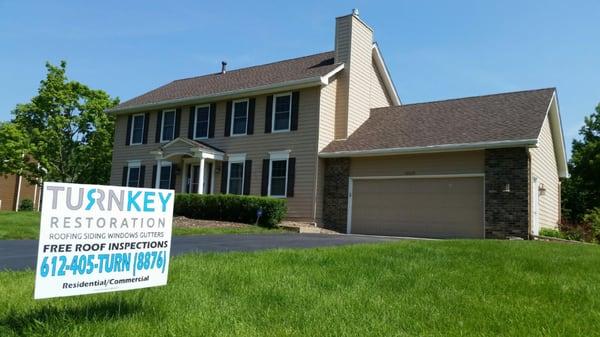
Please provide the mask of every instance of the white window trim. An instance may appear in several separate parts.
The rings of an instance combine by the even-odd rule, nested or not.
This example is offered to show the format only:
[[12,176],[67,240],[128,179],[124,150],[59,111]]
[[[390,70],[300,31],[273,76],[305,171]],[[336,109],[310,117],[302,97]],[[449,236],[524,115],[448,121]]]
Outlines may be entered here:
[[[287,198],[287,191],[289,167],[289,155],[292,150],[284,150],[282,151],[275,151],[269,152],[270,158],[269,165],[268,188],[268,195],[275,198]],[[286,162],[284,193],[283,195],[273,195],[271,192],[272,173],[272,169],[273,161],[282,161],[285,160]]]
[[[194,122],[193,129],[193,138],[194,140],[203,139],[208,139],[210,127],[210,116],[212,112],[210,106],[210,104],[206,104],[202,105],[198,105],[194,107],[194,115],[193,124]],[[202,137],[196,137],[197,120],[198,116],[197,110],[200,108],[206,108],[204,107],[208,107],[208,112],[209,110],[207,121],[207,129],[206,136]]]
[[[236,156],[235,159],[230,159],[229,163],[228,164],[228,170],[227,175],[228,173],[227,182],[227,194],[230,194],[230,186],[231,168],[232,164],[237,164],[241,163],[242,165],[242,178],[241,191],[240,195],[244,195],[243,194],[245,179],[245,153],[242,158],[242,156]],[[231,155],[230,158],[232,157]]]
[[[161,122],[160,127],[161,131],[160,132],[160,142],[163,143],[169,142],[175,139],[175,131],[177,115],[176,109],[167,109],[162,111]],[[163,139],[164,123],[165,116],[167,112],[173,112],[174,114],[174,122],[172,139],[168,140]]]
[[[272,118],[271,132],[273,133],[290,132],[291,130],[291,124],[292,102],[292,92],[286,92],[288,93],[284,93],[273,95]],[[275,126],[276,106],[277,97],[282,97],[285,96],[289,96],[290,98],[290,103],[288,113],[288,125],[287,129],[277,130],[275,130]]]
[[[235,100],[232,102],[231,113],[230,136],[242,136],[247,135],[248,127],[249,103],[249,99],[247,98],[245,99]],[[245,129],[244,133],[234,133],[235,110],[235,103],[246,102],[246,122]]]
[[[143,141],[145,129],[145,114],[141,113],[140,114],[136,114],[132,115],[132,119],[130,133],[130,140],[129,144],[132,145],[139,145],[143,144]],[[139,143],[134,143],[133,141],[135,118],[141,116],[142,116],[143,121],[142,126],[142,137]]]
[[139,185],[139,183],[142,178],[143,177],[138,177],[138,186],[129,186],[130,176],[130,172],[132,168],[136,168],[140,171],[139,174],[141,174],[141,161],[139,160],[130,160],[132,161],[128,161],[127,169],[127,173],[126,186],[129,187],[138,187]]
[[[169,175],[169,187],[166,189],[170,189],[171,184],[172,172],[172,162],[168,161],[161,161],[160,165],[161,167],[160,173],[162,174],[163,170],[164,167],[168,167],[170,168]],[[159,186],[155,187],[158,188],[160,188],[160,184],[161,180],[159,176],[158,178]],[[153,184],[155,183],[154,181]]]

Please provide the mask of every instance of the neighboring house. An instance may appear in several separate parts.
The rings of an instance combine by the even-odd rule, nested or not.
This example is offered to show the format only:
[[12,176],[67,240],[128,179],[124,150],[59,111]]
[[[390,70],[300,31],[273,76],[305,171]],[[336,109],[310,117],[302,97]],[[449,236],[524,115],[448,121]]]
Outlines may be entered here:
[[25,179],[18,175],[0,175],[0,210],[5,211],[18,211],[20,204],[24,199],[28,199],[32,201],[34,210],[39,210],[39,203],[41,195],[39,187],[30,183]]
[[373,30],[354,13],[336,18],[335,51],[246,68],[217,73],[174,81],[123,103],[107,112],[117,116],[111,183],[120,185],[171,188],[180,193],[222,193],[264,195],[288,199],[288,217],[310,221],[342,232],[403,236],[502,238],[510,236],[526,237],[544,227],[556,227],[560,216],[560,178],[567,176],[565,150],[555,89],[545,89],[416,104],[401,104],[377,44],[373,43]]

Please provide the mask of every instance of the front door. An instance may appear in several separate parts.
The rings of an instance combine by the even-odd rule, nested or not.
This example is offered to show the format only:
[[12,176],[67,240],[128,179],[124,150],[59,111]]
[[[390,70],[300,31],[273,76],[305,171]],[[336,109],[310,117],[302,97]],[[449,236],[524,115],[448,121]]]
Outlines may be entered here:
[[[200,187],[199,183],[200,165],[196,164],[189,164],[188,167],[189,176],[187,186],[187,193],[198,193]],[[212,190],[213,170],[213,162],[206,162],[204,169],[204,175],[202,185],[202,190],[203,194],[210,194]]]
[[212,189],[212,178],[213,164],[213,162],[205,163],[204,181],[203,184],[203,193],[206,194],[210,194]]
[[199,169],[199,165],[189,165],[189,169],[188,172],[190,172],[189,182],[188,184],[189,188],[188,189],[188,193],[198,193],[198,188],[199,184],[198,183]]

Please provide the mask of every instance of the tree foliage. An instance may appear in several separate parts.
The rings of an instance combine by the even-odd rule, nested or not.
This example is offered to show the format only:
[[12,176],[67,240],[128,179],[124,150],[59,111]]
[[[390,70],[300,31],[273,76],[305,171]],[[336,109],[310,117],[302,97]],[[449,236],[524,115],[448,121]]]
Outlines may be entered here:
[[594,113],[584,119],[584,125],[579,132],[581,139],[573,141],[571,160],[569,162],[569,169],[571,177],[563,183],[563,206],[565,215],[572,221],[579,222],[586,213],[597,207],[600,207],[600,104],[598,104]]
[[47,75],[40,83],[37,95],[27,103],[17,105],[13,112],[13,119],[11,123],[3,124],[0,130],[0,140],[7,139],[11,140],[14,151],[3,146],[1,151],[13,151],[9,165],[0,166],[0,173],[20,173],[30,182],[39,183],[41,179],[50,181],[106,184],[110,177],[114,124],[114,118],[103,111],[118,104],[118,98],[111,98],[105,91],[92,89],[81,83],[69,80],[66,75],[66,62],[62,61],[59,66],[46,63]]

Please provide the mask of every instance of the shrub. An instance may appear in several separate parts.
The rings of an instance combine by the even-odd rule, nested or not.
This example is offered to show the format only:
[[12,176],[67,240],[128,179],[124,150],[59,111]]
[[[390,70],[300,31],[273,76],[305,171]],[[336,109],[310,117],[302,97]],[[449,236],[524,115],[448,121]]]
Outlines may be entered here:
[[538,235],[543,236],[557,238],[564,238],[563,234],[558,230],[555,229],[541,228]]
[[600,207],[596,207],[585,214],[583,218],[583,222],[585,225],[590,227],[592,234],[596,241],[600,241]]
[[174,215],[197,219],[227,221],[255,224],[257,219],[257,210],[262,209],[262,215],[259,220],[258,224],[267,227],[272,227],[276,225],[286,216],[287,210],[286,200],[268,197],[248,196],[222,194],[216,195],[182,194],[177,194],[175,198],[174,211]]
[[33,211],[33,201],[29,199],[24,199],[20,202],[19,206],[19,210],[22,211]]

